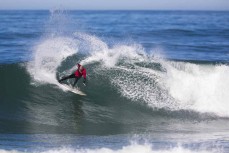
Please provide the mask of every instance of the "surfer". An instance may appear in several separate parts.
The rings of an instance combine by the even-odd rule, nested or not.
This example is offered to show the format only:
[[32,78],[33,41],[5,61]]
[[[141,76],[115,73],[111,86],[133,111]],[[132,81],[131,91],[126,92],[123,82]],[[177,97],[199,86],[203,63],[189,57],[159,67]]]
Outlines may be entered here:
[[78,65],[77,63],[78,68],[74,73],[68,76],[66,76],[62,78],[59,80],[57,81],[60,83],[65,80],[72,78],[76,78],[75,79],[74,83],[72,87],[74,87],[80,78],[83,76],[84,80],[83,79],[83,83],[86,87],[86,70],[83,66],[78,63]]

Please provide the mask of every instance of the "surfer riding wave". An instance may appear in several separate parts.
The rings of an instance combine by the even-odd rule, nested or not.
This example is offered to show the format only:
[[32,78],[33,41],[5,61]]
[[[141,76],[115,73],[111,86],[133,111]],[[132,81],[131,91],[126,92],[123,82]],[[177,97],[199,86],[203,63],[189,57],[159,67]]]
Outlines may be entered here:
[[78,65],[77,63],[78,68],[74,73],[68,76],[66,76],[62,78],[59,80],[57,81],[60,83],[65,80],[72,78],[75,78],[74,84],[71,86],[74,87],[75,86],[79,79],[83,76],[84,80],[83,79],[83,83],[86,87],[86,70],[83,66],[78,63]]

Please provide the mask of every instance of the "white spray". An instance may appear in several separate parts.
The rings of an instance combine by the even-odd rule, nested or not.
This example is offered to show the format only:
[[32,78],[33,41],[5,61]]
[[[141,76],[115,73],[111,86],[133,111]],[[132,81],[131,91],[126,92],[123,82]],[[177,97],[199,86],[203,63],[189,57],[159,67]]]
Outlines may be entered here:
[[[134,101],[147,103],[151,107],[156,108],[163,108],[171,110],[175,110],[186,109],[201,112],[213,113],[220,116],[228,117],[229,99],[229,67],[226,65],[218,65],[220,66],[210,65],[206,66],[181,62],[170,62],[165,60],[152,58],[147,54],[142,46],[138,44],[126,45],[117,45],[110,47],[103,41],[97,37],[88,34],[76,32],[70,37],[65,36],[53,35],[44,39],[39,44],[34,47],[34,57],[32,61],[28,63],[27,68],[32,77],[36,82],[50,84],[57,84],[56,75],[57,69],[66,58],[75,54],[82,52],[88,56],[79,63],[84,65],[91,64],[98,61],[101,65],[100,71],[107,75],[112,85],[116,87],[120,94]],[[159,70],[154,67],[145,67],[144,64],[160,64],[164,71]],[[65,71],[71,71],[76,68],[74,67]]]

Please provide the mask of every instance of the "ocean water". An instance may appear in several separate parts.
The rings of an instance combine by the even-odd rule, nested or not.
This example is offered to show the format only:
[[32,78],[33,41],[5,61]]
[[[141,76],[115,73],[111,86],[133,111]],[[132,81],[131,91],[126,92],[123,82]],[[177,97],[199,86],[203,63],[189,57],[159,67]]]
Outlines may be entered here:
[[[229,23],[229,12],[199,11],[73,11],[52,10],[48,11],[0,11],[0,153],[21,153],[25,152],[44,153],[61,152],[78,153],[225,153],[229,152]],[[82,86],[82,79],[77,83],[80,88],[88,96],[80,96],[65,90],[58,84],[57,79],[74,71],[78,62],[82,63],[87,68],[87,87]],[[73,80],[68,80],[65,84],[71,84]]]

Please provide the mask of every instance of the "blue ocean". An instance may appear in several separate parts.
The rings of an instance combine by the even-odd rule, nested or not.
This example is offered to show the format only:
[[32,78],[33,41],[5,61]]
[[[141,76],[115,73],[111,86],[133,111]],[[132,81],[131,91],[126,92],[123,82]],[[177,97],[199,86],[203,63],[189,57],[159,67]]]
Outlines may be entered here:
[[[229,32],[229,12],[225,11],[71,11],[61,10],[13,11],[1,10],[0,16],[0,153],[229,153]],[[79,80],[77,85],[87,96],[77,95],[65,89],[56,80],[72,73],[77,69],[77,63],[81,63],[87,69],[87,87],[83,86],[83,79]],[[70,85],[75,81],[70,79],[64,83]]]

